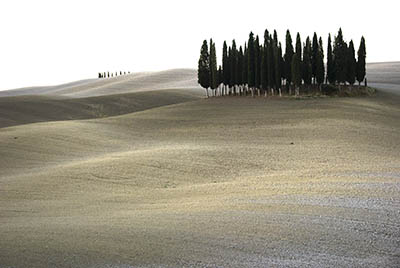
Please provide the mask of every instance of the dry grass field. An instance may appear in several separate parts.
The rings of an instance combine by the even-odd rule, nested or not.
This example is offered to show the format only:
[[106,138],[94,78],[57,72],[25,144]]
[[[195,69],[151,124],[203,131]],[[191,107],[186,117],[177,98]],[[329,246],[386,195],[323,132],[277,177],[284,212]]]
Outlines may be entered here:
[[117,82],[91,80],[53,88],[39,88],[4,92],[0,102],[0,267],[88,267],[92,268],[173,267],[399,267],[400,261],[400,96],[380,90],[376,96],[353,98],[271,98],[227,97],[203,99],[204,91],[196,87],[195,71],[174,70],[153,74],[131,74]]

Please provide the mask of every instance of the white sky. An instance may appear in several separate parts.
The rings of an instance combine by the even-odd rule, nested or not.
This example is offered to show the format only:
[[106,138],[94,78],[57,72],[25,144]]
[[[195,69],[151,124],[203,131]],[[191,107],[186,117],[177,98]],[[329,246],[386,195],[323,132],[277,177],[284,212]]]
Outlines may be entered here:
[[360,1],[344,0],[321,1],[314,0],[294,1],[284,0],[274,1],[260,0],[231,1],[204,0],[200,1],[168,0],[163,1],[85,0],[1,0],[0,5],[0,90],[20,87],[48,85],[95,77],[99,71],[146,71],[176,68],[197,68],[197,62],[202,41],[211,37],[216,41],[218,55],[220,61],[223,40],[236,39],[238,45],[244,43],[251,30],[262,37],[266,27],[270,30],[277,29],[279,38],[283,45],[286,29],[290,29],[294,41],[297,31],[301,32],[303,42],[307,35],[312,35],[314,31],[321,35],[326,46],[328,32],[335,34],[339,27],[343,28],[344,37],[348,41],[353,38],[357,50],[361,35],[365,35],[367,48],[367,62],[400,60],[400,43],[398,9],[396,1]]

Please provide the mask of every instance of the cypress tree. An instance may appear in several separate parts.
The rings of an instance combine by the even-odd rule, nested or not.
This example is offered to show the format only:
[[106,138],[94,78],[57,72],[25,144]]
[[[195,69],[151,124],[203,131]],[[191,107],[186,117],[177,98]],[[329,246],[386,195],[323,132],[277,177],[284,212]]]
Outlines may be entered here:
[[226,41],[224,41],[223,46],[223,56],[222,63],[223,77],[223,81],[224,87],[223,94],[226,94],[226,87],[227,85],[228,87],[230,78],[229,77],[230,69],[228,57],[228,49]]
[[302,77],[306,85],[311,85],[312,75],[311,56],[312,53],[311,48],[311,44],[310,39],[311,38],[307,37],[306,42],[304,47],[303,56],[302,73]]
[[314,34],[312,44],[312,53],[311,57],[312,73],[312,77],[315,84],[316,77],[316,73],[318,61],[317,59],[319,51],[319,46],[317,34],[314,31]]
[[251,32],[249,36],[248,45],[248,85],[251,89],[252,88],[255,86],[255,60],[256,62],[255,55],[255,45],[254,34]]
[[200,57],[198,63],[198,83],[206,90],[206,94],[208,98],[208,89],[210,86],[210,59],[208,47],[207,40],[204,40],[201,48]]
[[285,68],[285,76],[287,84],[290,88],[290,85],[292,81],[292,75],[291,68],[293,53],[294,55],[292,40],[291,35],[289,30],[287,30],[286,35],[286,45],[284,58]]
[[359,48],[357,54],[358,58],[357,63],[357,81],[359,82],[359,86],[364,79],[365,79],[366,71],[366,53],[365,40],[362,36]]
[[244,53],[243,60],[243,64],[242,68],[243,72],[243,84],[248,84],[248,52],[247,43],[245,43]]
[[346,75],[346,79],[349,84],[352,85],[354,84],[356,79],[357,65],[355,57],[355,51],[353,41],[351,40],[349,44],[349,46],[347,50],[347,66],[346,71],[347,69]]
[[300,60],[300,56],[295,53],[293,56],[292,60],[292,64],[291,68],[292,72],[292,80],[294,85],[296,89],[296,94],[298,94],[298,88],[300,87],[301,83],[301,71],[300,64],[301,64]]
[[260,80],[261,68],[261,57],[259,41],[259,37],[257,34],[254,46],[255,50],[255,87],[258,88],[259,88],[261,83],[260,84],[261,78]]
[[327,80],[328,80],[330,84],[335,84],[336,79],[335,72],[335,66],[334,62],[332,46],[331,36],[330,33],[328,39],[327,58]]
[[218,87],[220,87],[223,82],[223,71],[221,65],[219,65],[217,73],[217,79]]
[[338,34],[335,38],[333,53],[334,55],[336,79],[339,84],[341,83],[345,83],[346,79],[346,63],[347,45],[344,41],[342,31],[340,27]]
[[281,88],[281,61],[282,55],[281,57],[281,52],[280,43],[277,47],[277,45],[275,45],[275,39],[274,42],[274,66],[275,84],[276,90],[280,90]]
[[230,79],[229,86],[230,86],[233,93],[234,93],[236,84],[237,84],[237,76],[236,78],[237,72],[237,52],[236,43],[234,39],[232,42],[232,46],[229,50],[229,56],[230,74]]
[[302,60],[302,47],[300,35],[301,34],[297,33],[296,40],[296,44],[295,53],[298,58],[299,62],[303,61]]
[[324,55],[322,39],[320,36],[319,41],[319,47],[316,59],[317,63],[316,68],[316,81],[319,86],[321,86],[321,84],[323,84],[325,77]]
[[217,75],[217,66],[216,51],[215,44],[211,38],[210,40],[210,81],[210,87],[215,91],[218,86]]
[[273,91],[273,89],[275,86],[274,64],[274,57],[273,53],[274,47],[274,43],[272,38],[270,34],[268,37],[268,38],[267,65],[268,81],[268,85]]
[[242,46],[240,46],[238,53],[238,55],[237,60],[238,58],[237,65],[237,73],[236,75],[237,79],[237,83],[239,86],[243,85],[243,72],[244,58]]

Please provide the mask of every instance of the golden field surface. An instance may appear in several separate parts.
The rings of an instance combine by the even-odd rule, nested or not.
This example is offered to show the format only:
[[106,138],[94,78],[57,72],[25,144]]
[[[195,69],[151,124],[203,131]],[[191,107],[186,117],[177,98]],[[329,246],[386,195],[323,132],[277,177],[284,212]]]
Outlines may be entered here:
[[125,76],[117,82],[96,79],[57,87],[25,89],[0,93],[0,124],[0,267],[304,267],[399,267],[400,261],[400,96],[384,90],[371,97],[344,98],[234,97],[203,98],[204,91],[196,86],[196,71],[180,69],[165,72]]

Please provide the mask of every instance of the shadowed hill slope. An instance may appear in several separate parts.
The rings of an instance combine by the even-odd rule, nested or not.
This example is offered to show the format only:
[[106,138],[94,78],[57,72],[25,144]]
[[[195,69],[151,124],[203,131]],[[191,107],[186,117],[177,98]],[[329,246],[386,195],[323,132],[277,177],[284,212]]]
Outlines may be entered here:
[[6,97],[0,98],[0,128],[16,125],[38,122],[67,120],[78,119],[86,119],[120,115],[162,106],[195,100],[201,97],[200,91],[172,89],[170,90],[138,91],[139,92],[112,95],[82,98],[64,98],[53,96],[40,95],[34,96],[24,96]]

